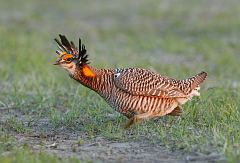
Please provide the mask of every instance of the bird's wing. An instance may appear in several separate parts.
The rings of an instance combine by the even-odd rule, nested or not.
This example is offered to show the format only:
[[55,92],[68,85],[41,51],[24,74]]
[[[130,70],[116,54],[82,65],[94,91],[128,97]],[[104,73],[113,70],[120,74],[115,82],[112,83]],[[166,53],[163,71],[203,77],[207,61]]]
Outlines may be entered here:
[[153,96],[159,97],[162,98],[171,98],[186,97],[187,95],[180,90],[176,85],[177,85],[177,80],[161,76],[152,72],[148,70],[135,68],[129,68],[127,69],[117,69],[114,76],[114,82],[116,86],[124,91],[134,95]]

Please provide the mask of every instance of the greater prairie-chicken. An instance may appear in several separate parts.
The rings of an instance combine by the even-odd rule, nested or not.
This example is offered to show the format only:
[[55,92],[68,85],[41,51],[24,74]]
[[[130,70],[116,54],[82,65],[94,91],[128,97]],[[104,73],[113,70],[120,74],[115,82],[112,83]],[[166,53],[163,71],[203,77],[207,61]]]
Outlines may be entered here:
[[60,66],[68,71],[70,77],[74,79],[83,85],[98,93],[112,108],[124,115],[129,119],[125,127],[128,127],[135,123],[145,119],[149,119],[159,117],[166,115],[179,116],[182,112],[181,106],[188,101],[192,99],[193,96],[198,96],[201,94],[197,91],[200,89],[199,85],[204,81],[207,76],[207,72],[202,72],[190,78],[183,80],[178,80],[163,76],[160,75],[148,70],[137,68],[128,68],[106,69],[98,69],[89,65],[87,51],[79,38],[79,48],[76,47],[73,42],[69,42],[64,35],[59,35],[61,40],[55,39],[60,49],[55,52],[59,55],[59,59],[53,64]]

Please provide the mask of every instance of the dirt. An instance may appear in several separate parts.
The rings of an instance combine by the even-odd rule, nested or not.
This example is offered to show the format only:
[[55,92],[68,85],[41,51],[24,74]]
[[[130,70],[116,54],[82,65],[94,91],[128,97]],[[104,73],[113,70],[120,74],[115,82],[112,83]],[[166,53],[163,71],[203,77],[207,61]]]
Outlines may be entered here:
[[[91,137],[83,132],[66,130],[65,128],[60,128],[57,132],[53,132],[53,129],[48,119],[49,118],[41,118],[31,124],[31,130],[23,134],[18,134],[14,131],[10,131],[11,135],[15,137],[17,141],[19,146],[28,145],[30,149],[36,152],[44,151],[50,154],[56,155],[61,158],[65,158],[74,157],[84,161],[89,160],[94,160],[94,162],[181,162],[225,162],[225,158],[221,155],[212,153],[207,155],[196,153],[186,153],[180,150],[171,150],[165,147],[163,143],[160,142],[154,143],[143,137],[141,140],[130,140],[126,141],[118,140],[109,140],[103,137],[99,136]],[[15,108],[10,109],[4,108],[0,108],[0,125],[4,125],[6,118],[10,115],[16,117],[16,119],[21,121],[25,125],[27,125],[29,119],[22,112]]]

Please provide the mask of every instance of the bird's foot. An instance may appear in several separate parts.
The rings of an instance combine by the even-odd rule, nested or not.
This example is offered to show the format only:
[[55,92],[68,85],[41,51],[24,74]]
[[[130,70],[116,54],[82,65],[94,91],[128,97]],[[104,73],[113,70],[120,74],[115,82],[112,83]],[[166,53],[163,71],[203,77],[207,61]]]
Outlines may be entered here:
[[131,127],[133,125],[141,121],[141,119],[137,116],[133,116],[133,117],[129,119],[127,123],[126,123],[124,128],[127,129]]

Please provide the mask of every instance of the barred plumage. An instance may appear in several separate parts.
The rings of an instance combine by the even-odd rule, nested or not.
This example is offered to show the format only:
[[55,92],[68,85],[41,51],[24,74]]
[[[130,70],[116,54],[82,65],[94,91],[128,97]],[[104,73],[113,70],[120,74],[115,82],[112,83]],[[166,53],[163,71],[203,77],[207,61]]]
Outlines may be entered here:
[[[200,89],[199,85],[204,81],[207,76],[207,72],[202,72],[190,78],[183,80],[178,80],[167,77],[165,77],[148,70],[137,68],[113,69],[97,69],[88,65],[87,60],[88,62],[85,46],[80,44],[81,54],[71,41],[71,45],[67,40],[65,36],[60,35],[61,41],[57,41],[63,54],[55,64],[58,64],[67,70],[72,78],[76,80],[85,86],[97,92],[101,96],[102,96],[109,105],[117,111],[129,118],[126,128],[135,123],[144,119],[159,117],[166,115],[179,116],[182,112],[181,106],[189,100],[191,100],[193,96],[198,96],[201,94],[197,91]],[[71,52],[72,58],[70,62],[65,59],[69,57],[64,57],[67,53],[69,56]]]

